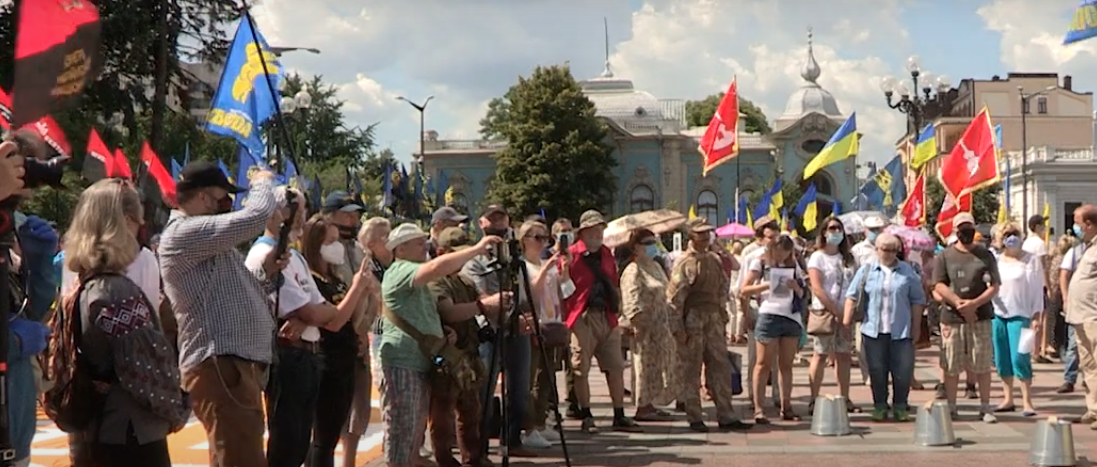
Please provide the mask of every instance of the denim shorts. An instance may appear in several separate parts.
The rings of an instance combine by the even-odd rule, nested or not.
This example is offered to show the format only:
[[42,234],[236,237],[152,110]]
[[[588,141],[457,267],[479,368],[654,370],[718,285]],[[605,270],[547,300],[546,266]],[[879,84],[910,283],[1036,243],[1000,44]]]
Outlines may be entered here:
[[755,328],[755,339],[761,343],[767,343],[780,338],[794,338],[799,339],[803,334],[803,328],[798,322],[790,318],[780,315],[765,313],[759,313]]

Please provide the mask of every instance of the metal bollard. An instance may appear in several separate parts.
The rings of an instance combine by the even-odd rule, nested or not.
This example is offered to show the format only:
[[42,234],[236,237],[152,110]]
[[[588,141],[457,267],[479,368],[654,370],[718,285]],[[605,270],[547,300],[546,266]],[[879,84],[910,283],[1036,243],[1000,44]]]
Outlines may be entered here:
[[1034,466],[1045,467],[1072,467],[1076,465],[1076,459],[1071,424],[1067,421],[1061,420],[1053,416],[1045,420],[1041,420],[1036,423],[1030,446],[1029,463]]
[[816,397],[812,417],[811,434],[818,436],[846,436],[851,434],[850,420],[848,415],[846,397],[828,395]]
[[919,408],[916,423],[914,439],[915,444],[923,446],[946,446],[955,445],[956,439],[950,413],[950,407],[947,401],[935,401],[931,400]]

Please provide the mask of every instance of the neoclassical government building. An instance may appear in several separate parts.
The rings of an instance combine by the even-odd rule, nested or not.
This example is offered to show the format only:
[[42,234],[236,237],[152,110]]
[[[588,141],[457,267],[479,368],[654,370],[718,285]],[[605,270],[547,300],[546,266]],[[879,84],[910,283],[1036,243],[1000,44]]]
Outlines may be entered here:
[[[611,217],[657,208],[670,208],[685,212],[692,206],[713,225],[724,225],[736,206],[735,195],[738,186],[745,194],[769,189],[777,175],[787,184],[806,184],[801,179],[804,168],[846,118],[833,95],[817,83],[822,71],[815,58],[809,41],[806,60],[801,70],[803,85],[790,96],[783,113],[771,122],[772,134],[764,135],[740,131],[739,168],[734,160],[717,167],[706,176],[702,174],[702,158],[697,149],[705,127],[687,128],[683,99],[660,99],[647,92],[635,88],[632,81],[614,75],[608,61],[601,76],[580,82],[584,93],[596,106],[596,113],[610,128],[607,142],[615,148],[617,189],[612,206],[605,207]],[[493,154],[506,145],[499,142],[456,140],[439,140],[435,131],[426,131],[423,153],[424,170],[435,180],[445,178],[453,189],[452,206],[475,215],[494,172]],[[818,212],[824,215],[831,212],[831,203],[854,199],[856,189],[856,161],[852,158],[825,168],[812,178],[820,195]],[[790,209],[798,200],[784,200]]]

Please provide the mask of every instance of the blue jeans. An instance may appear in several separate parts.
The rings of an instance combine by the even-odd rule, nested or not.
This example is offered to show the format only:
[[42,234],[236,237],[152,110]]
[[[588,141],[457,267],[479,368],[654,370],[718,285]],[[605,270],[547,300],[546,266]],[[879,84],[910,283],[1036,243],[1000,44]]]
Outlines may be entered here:
[[880,334],[875,338],[862,334],[862,351],[865,356],[869,372],[872,395],[875,409],[880,410],[888,410],[888,386],[889,376],[892,383],[893,398],[892,407],[899,409],[904,409],[908,407],[909,393],[914,370],[914,345],[912,339],[893,340],[890,334]]
[[1023,355],[1018,352],[1019,343],[1022,330],[1030,327],[1031,319],[1021,317],[1003,318],[996,315],[993,319],[992,329],[994,353],[996,370],[1001,378],[1014,378],[1031,381],[1033,376],[1031,361],[1031,355]]
[[305,461],[311,447],[312,435],[322,371],[322,362],[319,354],[304,349],[279,345],[277,349],[277,363],[271,367],[270,378],[266,392],[266,406],[269,437],[267,444],[267,455],[270,467],[300,467]]
[[[521,432],[530,400],[532,348],[530,336],[508,336],[504,338],[506,361],[505,381],[506,387],[506,433],[509,448],[521,447]],[[480,347],[480,354],[485,366],[489,369],[484,391],[485,400],[489,402],[494,395],[498,378],[500,355],[495,353],[495,364],[491,364],[493,343],[483,343]],[[491,434],[484,433],[485,440]],[[489,422],[484,426],[490,426]]]
[[1077,348],[1077,340],[1073,326],[1068,324],[1066,334],[1066,342],[1062,347],[1061,352],[1064,364],[1064,372],[1063,374],[1064,382],[1073,385],[1077,383],[1079,368],[1079,360]]

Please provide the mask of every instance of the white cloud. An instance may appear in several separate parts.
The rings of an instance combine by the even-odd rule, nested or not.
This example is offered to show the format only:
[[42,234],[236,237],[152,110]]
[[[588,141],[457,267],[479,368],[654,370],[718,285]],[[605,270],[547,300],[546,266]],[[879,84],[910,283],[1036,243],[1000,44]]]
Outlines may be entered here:
[[[907,34],[900,19],[907,0],[832,0],[818,5],[800,0],[646,0],[638,11],[634,2],[583,2],[576,0],[545,2],[418,0],[414,2],[387,0],[364,3],[352,0],[266,0],[254,12],[261,30],[273,45],[320,48],[322,54],[295,53],[284,56],[283,63],[338,85],[354,124],[380,123],[378,145],[391,145],[400,157],[415,149],[419,114],[394,98],[401,93],[415,100],[436,95],[426,113],[427,127],[448,138],[475,138],[488,101],[503,94],[519,75],[528,75],[535,66],[569,62],[578,80],[596,76],[604,62],[602,16],[608,17],[614,72],[661,98],[697,99],[724,89],[732,76],[738,75],[742,94],[760,106],[771,120],[782,114],[788,97],[803,83],[799,73],[806,56],[806,27],[815,25],[815,55],[822,68],[821,85],[834,94],[843,113],[858,111],[860,129],[866,136],[862,150],[865,158],[884,161],[893,153],[893,141],[904,132],[904,116],[885,107],[876,83],[885,74],[900,74]],[[869,46],[887,58],[865,54]],[[858,12],[855,20],[848,19],[851,11]]]
[[1048,2],[1037,0],[993,0],[976,11],[988,28],[1001,34],[1001,62],[1014,71],[1057,71],[1090,80],[1097,75],[1097,40],[1090,40],[1069,45],[1062,44],[1069,23],[1078,2]]

